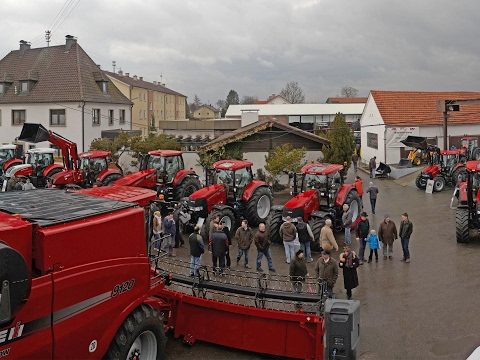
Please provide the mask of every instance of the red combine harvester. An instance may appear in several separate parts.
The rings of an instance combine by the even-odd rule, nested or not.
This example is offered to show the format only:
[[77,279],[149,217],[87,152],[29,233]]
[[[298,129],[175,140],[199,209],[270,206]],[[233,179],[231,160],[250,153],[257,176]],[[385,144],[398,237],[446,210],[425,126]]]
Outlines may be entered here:
[[214,276],[212,269],[203,266],[194,277],[189,276],[189,263],[163,257],[164,253],[149,257],[144,226],[148,203],[156,197],[156,192],[142,188],[109,187],[70,191],[39,189],[35,191],[2,193],[0,199],[0,355],[18,359],[163,359],[166,339],[165,332],[169,330],[189,344],[199,340],[261,353],[304,359],[356,358],[359,354],[359,301],[326,299],[326,283],[308,280],[303,286],[305,292],[292,292],[292,281],[286,277],[246,272]]
[[83,187],[92,186],[95,182],[99,182],[103,185],[111,185],[114,181],[122,176],[118,170],[109,168],[107,159],[111,152],[92,150],[94,151],[85,152],[78,155],[77,150],[77,144],[47,129],[41,124],[24,123],[19,140],[36,143],[47,141],[59,147],[62,153],[64,170],[52,175],[48,181],[48,186],[54,188],[62,188],[68,185],[75,185]]
[[192,170],[188,170],[184,168],[184,163],[181,151],[171,150],[155,150],[142,157],[140,165],[140,171],[127,175],[113,183],[117,186],[131,186],[155,189],[160,196],[166,201],[178,201],[190,195],[201,188],[201,185],[197,174]]
[[354,184],[344,184],[341,172],[343,165],[335,164],[330,164],[312,163],[304,166],[301,170],[301,179],[300,194],[297,195],[297,174],[294,174],[294,197],[283,205],[276,205],[272,206],[266,224],[269,231],[270,241],[277,243],[282,243],[279,233],[279,228],[288,215],[292,218],[292,222],[296,222],[301,217],[303,221],[308,222],[312,230],[314,237],[314,243],[311,249],[318,251],[320,248],[319,238],[321,229],[325,224],[325,219],[331,219],[333,228],[337,231],[342,230],[342,223],[341,219],[343,212],[343,204],[348,204],[352,212],[354,222],[359,215],[360,211],[360,199]]
[[6,145],[0,145],[0,175],[4,174],[9,168],[13,166],[22,164],[23,162],[22,160],[16,157],[17,155],[17,146],[8,144]]
[[179,218],[186,231],[198,224],[205,224],[200,232],[206,240],[210,222],[216,215],[220,216],[220,220],[225,222],[231,232],[235,231],[237,223],[242,219],[247,219],[250,226],[255,226],[266,220],[271,206],[273,202],[272,195],[266,183],[262,181],[253,180],[252,163],[247,161],[237,160],[222,160],[213,164],[213,184],[195,192],[182,202],[180,207],[175,211],[174,216]]

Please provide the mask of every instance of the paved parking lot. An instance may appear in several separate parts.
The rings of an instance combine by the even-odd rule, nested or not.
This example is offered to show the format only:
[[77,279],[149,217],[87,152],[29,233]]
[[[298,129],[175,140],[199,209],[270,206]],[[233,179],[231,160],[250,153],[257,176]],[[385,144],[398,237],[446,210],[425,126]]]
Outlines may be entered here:
[[[368,199],[364,202],[372,228],[377,229],[385,213],[389,213],[398,228],[402,212],[408,212],[414,227],[410,248],[411,252],[411,264],[401,262],[402,253],[399,239],[394,245],[394,260],[384,260],[381,255],[378,263],[364,264],[358,268],[360,286],[353,290],[353,298],[361,301],[361,347],[362,359],[465,359],[480,343],[480,323],[478,319],[480,299],[480,281],[477,273],[480,266],[480,240],[478,236],[469,244],[457,244],[455,240],[455,211],[448,208],[453,188],[440,193],[428,194],[416,188],[414,184],[403,186],[390,179],[373,179],[380,191],[375,215],[371,215]],[[167,349],[169,359],[225,359],[260,359],[264,356],[208,344],[197,343],[192,347],[184,346],[181,341],[170,337]],[[272,250],[275,267],[279,273],[287,274],[288,270],[282,245],[273,245]],[[341,272],[334,290],[338,298],[346,298]],[[177,252],[179,258],[188,259],[188,247],[181,247]],[[358,172],[364,179],[364,188],[368,187],[369,174]],[[280,203],[290,196],[276,195],[275,203]],[[257,250],[250,249],[252,269]],[[336,233],[338,243],[343,244],[343,233]],[[202,264],[211,264],[207,254],[202,260]],[[347,181],[352,181],[355,174],[350,170]],[[314,262],[307,265],[313,275]],[[235,244],[231,250],[234,257],[236,250]],[[314,259],[318,258],[320,254],[314,253]],[[338,252],[333,255],[338,259]],[[356,243],[354,249],[358,250]]]

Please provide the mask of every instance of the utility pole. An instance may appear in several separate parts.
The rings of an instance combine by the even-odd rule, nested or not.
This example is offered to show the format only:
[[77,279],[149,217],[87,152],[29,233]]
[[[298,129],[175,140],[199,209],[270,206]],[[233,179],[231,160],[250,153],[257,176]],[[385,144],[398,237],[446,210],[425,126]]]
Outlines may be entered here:
[[45,38],[47,43],[47,47],[49,47],[49,44],[51,40],[51,32],[52,31],[49,30],[45,31]]

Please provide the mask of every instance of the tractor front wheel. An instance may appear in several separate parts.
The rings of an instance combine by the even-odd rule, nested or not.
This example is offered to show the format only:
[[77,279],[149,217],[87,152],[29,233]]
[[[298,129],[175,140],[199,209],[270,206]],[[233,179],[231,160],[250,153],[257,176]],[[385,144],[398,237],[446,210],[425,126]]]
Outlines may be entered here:
[[314,217],[308,221],[311,229],[314,236],[314,241],[311,246],[312,251],[319,251],[321,250],[320,237],[321,230],[325,224],[326,219],[322,218]]
[[468,208],[457,208],[456,213],[456,237],[457,243],[468,243],[470,239],[469,234],[469,212]]
[[460,167],[453,171],[452,176],[452,185],[456,186],[458,182],[462,182],[466,181],[467,173],[466,168],[463,166]]
[[356,222],[355,221],[360,214],[360,198],[357,192],[355,191],[350,191],[345,200],[344,203],[345,204],[349,205],[349,210],[351,211],[352,217],[352,222]]
[[269,240],[273,243],[282,243],[282,240],[280,236],[279,231],[280,227],[283,222],[282,215],[282,211],[276,211],[272,210],[267,218],[266,224],[266,228],[268,229]]
[[51,170],[46,174],[46,177],[47,179],[52,177],[53,175],[65,170],[62,169],[60,168],[55,168]]
[[420,173],[417,177],[415,181],[417,188],[422,189],[426,189],[427,181],[426,179],[422,177],[422,173]]
[[111,174],[107,176],[106,176],[104,180],[102,182],[103,186],[113,186],[113,184],[114,182],[122,177],[122,175],[118,174]]
[[442,176],[438,176],[434,178],[433,191],[438,192],[440,192],[444,190],[445,189],[446,181],[444,177]]
[[140,305],[128,316],[118,330],[107,352],[106,357],[112,360],[145,359],[155,359],[159,360],[164,358],[164,354],[166,339],[165,331],[163,323],[163,319],[159,311],[147,305]]
[[413,165],[417,166],[421,165],[422,159],[420,157],[416,157],[415,159],[414,157],[413,164]]
[[188,197],[195,192],[200,189],[201,189],[201,185],[199,179],[193,176],[186,176],[182,181],[182,182],[174,187],[174,199],[175,201],[179,201],[183,198]]
[[257,188],[254,192],[251,197],[248,201],[246,205],[246,218],[249,222],[249,226],[256,226],[260,223],[266,221],[270,211],[273,201],[271,193],[267,187],[263,186]]
[[200,234],[204,240],[205,244],[209,242],[209,238],[212,234],[209,234],[210,224],[213,219],[218,215],[220,219],[220,223],[223,221],[229,230],[231,235],[234,234],[235,228],[235,216],[233,212],[230,208],[227,208],[219,210],[214,210],[209,214],[204,223]]

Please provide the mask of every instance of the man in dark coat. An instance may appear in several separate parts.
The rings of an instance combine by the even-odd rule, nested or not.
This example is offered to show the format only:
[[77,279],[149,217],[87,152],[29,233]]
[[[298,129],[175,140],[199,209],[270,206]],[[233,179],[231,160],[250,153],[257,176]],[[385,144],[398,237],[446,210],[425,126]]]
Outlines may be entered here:
[[167,236],[166,242],[166,246],[168,249],[168,256],[174,257],[177,255],[173,253],[173,249],[176,233],[176,226],[175,222],[173,218],[173,213],[169,213],[167,217],[165,217],[164,222],[164,233],[170,236]]
[[352,154],[352,161],[354,168],[354,172],[357,172],[357,166],[359,158],[356,152]]
[[383,249],[384,260],[387,259],[387,246],[388,248],[388,257],[393,260],[393,246],[394,240],[398,239],[397,229],[395,223],[390,219],[390,215],[386,214],[384,217],[384,220],[380,225],[378,233],[379,240],[384,244]]
[[409,243],[410,237],[413,231],[413,225],[411,221],[409,220],[408,215],[407,213],[403,213],[402,216],[402,221],[400,225],[400,229],[399,234],[401,241],[403,253],[403,257],[402,260],[409,264],[410,260]]
[[371,206],[372,212],[372,214],[375,214],[375,210],[378,193],[379,191],[377,187],[375,186],[374,186],[373,182],[371,182],[369,183],[369,187],[366,191],[366,193],[369,193]]
[[303,222],[303,218],[299,217],[298,220],[297,227],[296,225],[298,237],[300,244],[300,246],[307,258],[307,262],[313,262],[313,260],[311,254],[310,243],[314,241],[314,237],[310,227],[308,223]]
[[360,215],[361,218],[357,225],[356,232],[356,239],[360,242],[359,251],[359,263],[361,266],[365,260],[364,256],[366,245],[366,241],[365,241],[369,234],[370,230],[369,220],[368,220],[366,212],[362,212]]
[[[321,257],[317,261],[315,266],[316,276],[318,280],[326,281],[328,296],[332,298],[333,292],[333,288],[337,280],[338,276],[338,264],[336,260],[331,257],[331,252],[328,250],[324,250]],[[321,289],[319,285],[319,292]]]
[[226,234],[228,241],[228,245],[226,251],[225,257],[226,261],[226,266],[229,270],[231,266],[231,261],[229,247],[232,243],[231,239],[230,230],[228,226],[226,225],[225,221],[221,221],[220,224],[222,228],[222,231]]
[[348,300],[350,300],[352,296],[352,289],[356,288],[359,285],[357,271],[356,269],[359,265],[358,257],[356,256],[355,252],[350,249],[350,246],[344,246],[344,252],[340,256],[340,260],[339,267],[343,269],[344,284],[347,294]]
[[219,267],[219,273],[222,274],[225,268],[225,253],[228,247],[228,239],[226,235],[223,231],[220,225],[216,225],[215,229],[212,235],[210,244],[212,251],[213,272],[215,273],[217,269],[217,262]]
[[308,272],[305,261],[303,259],[303,249],[298,249],[295,254],[294,259],[291,260],[289,272],[290,278],[293,283],[293,288],[296,293],[301,293],[302,289],[302,282],[304,282],[307,275],[308,277]]
[[198,232],[200,227],[194,226],[194,231],[189,237],[190,253],[191,257],[190,264],[190,276],[198,275],[198,270],[201,256],[204,252],[204,243],[202,238]]
[[248,263],[249,259],[248,256],[250,247],[253,241],[253,233],[251,229],[248,225],[248,222],[245,218],[242,222],[241,227],[237,229],[235,235],[235,239],[237,242],[238,247],[237,264],[238,265],[243,254],[245,256],[244,261],[245,259],[245,268],[252,268]]
[[258,230],[254,236],[254,243],[257,248],[258,254],[257,253],[256,267],[257,271],[262,272],[261,263],[263,256],[265,256],[267,260],[269,271],[276,272],[273,266],[273,262],[271,257],[270,244],[268,237],[268,232],[264,223],[260,223]]
[[375,178],[376,168],[376,156],[374,156],[374,157],[370,159],[369,165],[370,175],[371,178]]

